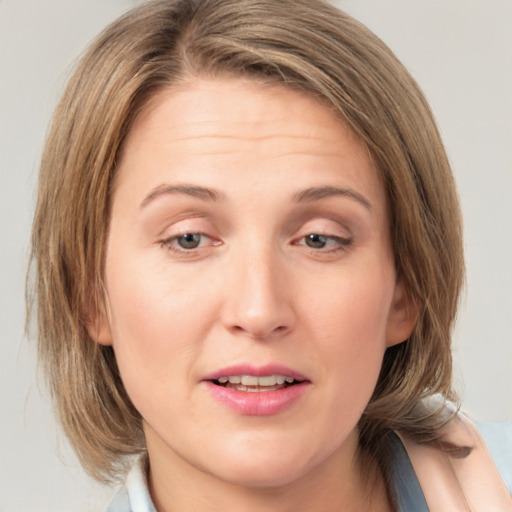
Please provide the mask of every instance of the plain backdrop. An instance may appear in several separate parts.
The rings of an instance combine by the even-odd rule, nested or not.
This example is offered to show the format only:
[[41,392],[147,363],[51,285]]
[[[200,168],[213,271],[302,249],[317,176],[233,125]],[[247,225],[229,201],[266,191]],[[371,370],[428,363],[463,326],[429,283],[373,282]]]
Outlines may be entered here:
[[[464,407],[478,418],[495,421],[512,418],[512,0],[339,0],[337,4],[372,28],[406,64],[424,90],[438,120],[459,187],[466,229],[465,241],[468,272],[467,285],[455,334],[456,387],[464,399]],[[114,490],[99,486],[84,475],[53,419],[51,406],[36,370],[34,341],[24,337],[24,280],[39,158],[49,117],[75,60],[88,41],[111,20],[140,1],[130,0],[0,0],[0,419],[0,512],[102,512]]]

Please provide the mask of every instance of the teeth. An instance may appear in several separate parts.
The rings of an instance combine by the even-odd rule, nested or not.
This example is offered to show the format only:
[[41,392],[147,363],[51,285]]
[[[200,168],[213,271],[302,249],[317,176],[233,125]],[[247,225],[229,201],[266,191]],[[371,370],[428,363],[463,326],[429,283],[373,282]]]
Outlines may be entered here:
[[242,375],[241,377],[241,381],[242,385],[249,386],[257,386],[258,384],[259,378],[254,376],[246,375]]
[[277,376],[275,375],[270,375],[272,376],[267,376],[259,377],[258,380],[258,385],[261,386],[273,386],[276,384],[277,380]]
[[286,377],[282,375],[255,376],[249,375],[235,375],[233,376],[224,376],[217,379],[219,383],[224,384],[228,383],[233,384],[240,384],[244,386],[264,387],[267,386],[283,385],[285,382],[290,384],[296,381],[291,377]]

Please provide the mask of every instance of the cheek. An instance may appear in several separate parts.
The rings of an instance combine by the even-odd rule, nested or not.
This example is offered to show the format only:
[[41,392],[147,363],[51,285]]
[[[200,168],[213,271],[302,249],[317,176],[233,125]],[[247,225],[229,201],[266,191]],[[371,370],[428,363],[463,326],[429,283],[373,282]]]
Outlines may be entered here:
[[[177,279],[166,279],[164,271],[148,262],[144,264],[140,262],[137,266],[122,262],[117,259],[116,266],[109,269],[108,291],[110,306],[110,321],[114,352],[124,385],[135,406],[142,412],[151,406],[152,398],[161,393],[165,396],[170,396],[170,392],[177,393],[184,387],[179,384],[187,382],[190,378],[191,363],[196,357],[208,329],[207,319],[211,317],[207,310],[212,305],[200,302],[200,297]],[[204,322],[199,322],[197,318],[202,318]]]
[[193,317],[202,307],[196,283],[191,283],[182,273],[175,271],[171,273],[162,258],[153,258],[151,251],[135,250],[131,256],[114,256],[107,263],[106,274],[108,278],[107,283],[114,340],[126,345],[125,340],[137,341],[143,350],[150,350],[152,346],[158,346],[160,341],[167,340],[167,346],[184,328],[191,329],[191,337],[197,324],[192,320],[187,323],[184,319]]
[[358,274],[346,275],[339,279],[333,278],[325,282],[323,286],[318,287],[318,293],[310,294],[310,298],[303,305],[303,315],[310,318],[311,327],[323,325],[325,341],[334,347],[339,346],[340,339],[349,344],[356,349],[363,348],[368,344],[376,346],[381,343],[385,344],[385,335],[388,317],[393,297],[394,287],[393,272],[379,271],[372,272],[362,272]]
[[[321,347],[320,355],[326,368],[325,375],[331,378],[330,387],[335,401],[343,401],[343,408],[349,403],[360,404],[358,409],[362,412],[374,389],[380,370],[384,353],[386,349],[386,331],[388,316],[392,301],[394,287],[393,274],[383,273],[379,276],[378,272],[363,279],[345,279],[343,283],[330,287],[314,305],[310,302],[305,308],[315,312],[310,317],[309,330],[316,333],[317,344]],[[353,391],[347,393],[347,388]],[[360,396],[360,400],[355,399]]]

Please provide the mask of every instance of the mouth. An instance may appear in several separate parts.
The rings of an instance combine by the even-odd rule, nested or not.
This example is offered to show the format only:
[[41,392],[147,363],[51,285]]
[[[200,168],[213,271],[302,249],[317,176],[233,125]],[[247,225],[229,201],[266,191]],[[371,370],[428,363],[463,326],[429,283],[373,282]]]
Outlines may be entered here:
[[254,366],[250,364],[238,364],[214,372],[204,376],[202,380],[210,394],[217,402],[241,415],[252,416],[267,416],[279,414],[298,406],[311,387],[312,382],[305,376],[286,366],[275,364],[270,364],[262,366]]
[[220,376],[219,378],[210,380],[214,385],[233,390],[247,392],[254,392],[258,393],[276,391],[300,384],[304,379],[297,378],[290,376],[278,374],[266,375],[261,376],[242,374],[244,375],[238,375]]

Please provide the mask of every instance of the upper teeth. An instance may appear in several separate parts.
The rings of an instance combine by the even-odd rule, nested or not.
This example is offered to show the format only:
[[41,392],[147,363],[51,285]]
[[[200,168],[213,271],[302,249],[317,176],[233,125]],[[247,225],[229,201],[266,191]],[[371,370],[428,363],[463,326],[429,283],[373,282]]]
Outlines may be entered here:
[[241,384],[247,386],[268,386],[281,385],[285,383],[292,383],[296,380],[292,377],[287,377],[280,375],[259,376],[245,375],[236,375],[232,376],[219,377],[218,382],[223,384],[228,382],[232,384]]

